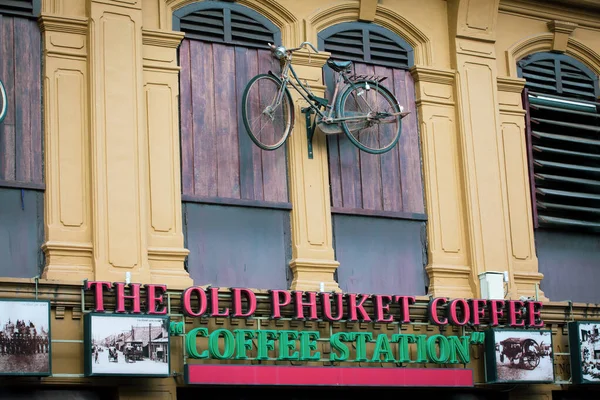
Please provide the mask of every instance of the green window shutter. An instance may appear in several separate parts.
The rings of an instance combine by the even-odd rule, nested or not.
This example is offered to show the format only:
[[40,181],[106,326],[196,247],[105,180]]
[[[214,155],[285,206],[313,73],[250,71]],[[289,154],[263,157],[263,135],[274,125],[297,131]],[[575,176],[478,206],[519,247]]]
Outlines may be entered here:
[[598,91],[598,78],[589,69],[579,62],[561,54],[541,53],[519,63],[521,76],[527,80],[524,96],[524,105],[527,112],[527,133],[534,214],[536,227],[558,228],[592,232],[600,232],[600,105],[597,101]]
[[31,17],[35,16],[36,12],[39,7],[39,1],[35,0],[2,0],[0,3],[0,15],[5,15],[27,17]]
[[226,44],[254,48],[267,49],[267,43],[280,44],[280,31],[271,21],[254,11],[238,4],[202,2],[192,4],[176,11],[174,15],[173,28],[185,32],[186,38],[209,42]]

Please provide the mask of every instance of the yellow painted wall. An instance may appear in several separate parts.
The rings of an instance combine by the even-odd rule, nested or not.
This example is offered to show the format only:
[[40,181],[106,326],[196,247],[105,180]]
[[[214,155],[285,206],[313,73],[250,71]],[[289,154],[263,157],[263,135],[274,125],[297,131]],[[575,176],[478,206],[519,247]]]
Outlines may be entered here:
[[[182,264],[188,252],[183,246],[180,181],[177,47],[183,35],[171,30],[171,13],[191,0],[43,0],[41,23],[44,41],[44,108],[46,197],[45,201],[46,235],[44,247],[47,262],[42,281],[70,293],[55,296],[56,313],[73,310],[52,323],[67,336],[79,323],[73,286],[85,279],[121,281],[129,271],[133,281],[161,283],[180,289],[193,284]],[[263,13],[281,28],[284,45],[293,46],[306,39],[316,43],[316,32],[333,24],[361,19],[373,20],[404,37],[415,48],[415,77],[426,200],[430,292],[435,296],[478,297],[478,274],[487,271],[510,271],[509,297],[532,296],[540,280],[534,243],[520,92],[525,82],[516,76],[515,60],[529,53],[560,48],[600,72],[600,9],[584,12],[525,1],[473,0],[368,0],[352,1],[242,0],[237,2]],[[318,282],[326,282],[327,289],[339,289],[332,276],[339,265],[333,253],[326,146],[323,137],[317,139],[314,159],[308,160],[304,134],[292,134],[288,160],[292,213],[293,269],[295,289],[318,290]],[[299,57],[295,57],[300,76],[320,83],[324,57]],[[166,388],[158,398],[174,398],[172,389]],[[297,112],[296,131],[303,129],[304,121]],[[58,365],[80,357],[69,353]]]

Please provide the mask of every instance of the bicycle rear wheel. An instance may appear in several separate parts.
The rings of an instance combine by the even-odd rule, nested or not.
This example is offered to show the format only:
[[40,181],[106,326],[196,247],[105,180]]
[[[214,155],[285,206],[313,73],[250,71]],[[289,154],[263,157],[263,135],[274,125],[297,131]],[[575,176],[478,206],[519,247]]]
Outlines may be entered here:
[[401,123],[400,108],[394,95],[385,88],[373,82],[359,81],[349,86],[341,96],[337,107],[339,118],[357,117],[355,120],[341,121],[344,132],[351,142],[360,149],[370,154],[380,154],[391,150],[397,143],[401,133]]
[[0,83],[0,123],[3,121],[6,116],[7,112],[7,94],[4,86],[1,80]]
[[242,101],[242,118],[247,132],[252,141],[259,147],[265,150],[275,150],[284,144],[291,131],[293,124],[293,106],[291,96],[287,88],[283,89],[280,81],[271,75],[261,74],[251,79],[244,91]]

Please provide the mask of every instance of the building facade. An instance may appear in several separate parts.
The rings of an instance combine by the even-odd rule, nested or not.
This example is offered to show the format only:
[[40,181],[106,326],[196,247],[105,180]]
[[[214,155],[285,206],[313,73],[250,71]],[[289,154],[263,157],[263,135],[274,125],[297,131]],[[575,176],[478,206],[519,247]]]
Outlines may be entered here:
[[[155,0],[0,0],[0,79],[5,89],[6,110],[0,125],[0,297],[10,299],[51,301],[51,376],[4,378],[6,397],[24,393],[31,398],[62,398],[69,393],[82,399],[127,398],[185,399],[200,396],[338,396],[353,393],[419,395],[437,394],[456,399],[580,399],[598,396],[593,386],[573,383],[567,323],[600,319],[597,282],[600,277],[600,86],[600,4],[591,0],[545,1],[523,0],[378,0],[330,1],[252,0],[230,1]],[[94,307],[91,291],[85,291],[85,281],[166,285],[171,321],[183,321],[186,333],[197,327],[234,329],[238,326],[296,329],[328,329],[322,320],[277,322],[267,318],[268,290],[415,296],[410,313],[414,325],[340,322],[348,330],[431,332],[439,329],[426,321],[430,298],[475,299],[482,297],[483,275],[503,272],[504,299],[542,302],[543,329],[551,331],[554,375],[551,384],[492,384],[486,381],[483,348],[474,349],[470,360],[456,367],[473,370],[474,386],[450,389],[404,388],[334,389],[191,385],[184,379],[185,345],[181,337],[171,335],[169,377],[96,377],[85,374],[84,318]],[[295,47],[307,40],[320,52],[296,51],[292,63],[300,80],[318,96],[331,99],[334,85],[328,58],[353,61],[353,74],[386,77],[382,82],[408,111],[397,146],[377,156],[358,150],[343,134],[326,135],[318,129],[309,141],[304,100],[293,90],[294,128],[284,147],[269,152],[257,148],[245,132],[242,111],[243,90],[254,75],[281,70],[265,43]],[[182,316],[182,291],[193,286],[219,288],[217,306],[232,303],[230,288],[250,288],[257,295],[257,320]],[[142,342],[148,358],[165,360],[166,339],[163,329],[150,327]],[[277,361],[273,364],[308,365],[327,369],[323,362]],[[119,306],[108,290],[104,301],[108,312]],[[236,365],[243,361],[210,361],[214,364]]]

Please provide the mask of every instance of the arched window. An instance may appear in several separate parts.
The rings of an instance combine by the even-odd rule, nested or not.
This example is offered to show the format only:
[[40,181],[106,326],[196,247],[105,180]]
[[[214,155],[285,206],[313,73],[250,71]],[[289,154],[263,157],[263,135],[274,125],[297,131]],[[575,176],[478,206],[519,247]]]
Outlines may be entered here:
[[598,266],[598,234],[600,230],[600,112],[598,76],[582,63],[564,54],[543,52],[531,55],[518,62],[519,75],[526,80],[523,101],[526,112],[526,133],[535,235],[536,252],[539,264],[539,271],[545,275],[540,288],[552,299],[567,299],[579,302],[597,302],[595,282],[600,278]]
[[[335,25],[318,33],[320,49],[330,52],[333,58],[340,60],[353,60],[354,73],[387,77],[381,84],[392,91],[406,111],[410,111],[410,115],[403,119],[402,132],[397,146],[388,152],[378,156],[359,151],[344,135],[328,135],[328,146],[332,208],[336,256],[341,265],[338,271],[339,283],[343,290],[365,292],[381,291],[424,294],[426,283],[424,245],[425,216],[420,152],[413,79],[408,69],[413,65],[413,50],[407,42],[389,30],[372,23],[351,22]],[[327,87],[327,97],[331,98],[334,87],[333,71],[325,66],[324,77]],[[373,261],[372,254],[380,254],[379,259]]]
[[5,117],[0,124],[0,275],[8,277],[33,277],[40,273],[43,263],[40,247],[43,241],[43,203],[44,199],[42,115],[41,66],[41,37],[36,18],[39,13],[35,6],[37,2],[30,0],[18,0],[14,1],[0,1],[0,78],[6,90],[6,110]]
[[287,288],[288,263],[290,258],[289,211],[291,207],[288,194],[286,152],[284,148],[277,151],[263,151],[253,144],[246,133],[241,118],[241,98],[247,82],[260,71],[275,70],[281,68],[268,49],[267,43],[280,43],[280,31],[273,23],[260,14],[246,7],[226,2],[211,1],[192,4],[175,11],[173,25],[186,35],[179,49],[180,77],[180,113],[182,176],[182,196],[184,207],[186,245],[190,252],[188,259],[188,272],[199,283],[210,283],[214,285],[280,288]]

